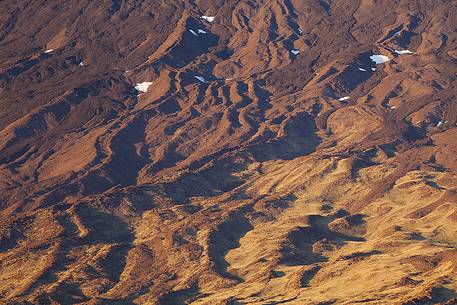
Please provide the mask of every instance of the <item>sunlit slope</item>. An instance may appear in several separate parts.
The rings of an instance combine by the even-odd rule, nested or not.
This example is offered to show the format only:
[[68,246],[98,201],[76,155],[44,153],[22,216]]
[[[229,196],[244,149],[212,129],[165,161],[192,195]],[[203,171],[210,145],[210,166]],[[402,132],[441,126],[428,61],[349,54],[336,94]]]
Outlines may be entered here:
[[456,268],[457,256],[457,184],[456,31],[457,9],[452,1],[285,0],[253,1],[45,1],[21,2],[4,0],[0,16],[0,299],[7,304],[348,304],[455,304],[457,296]]

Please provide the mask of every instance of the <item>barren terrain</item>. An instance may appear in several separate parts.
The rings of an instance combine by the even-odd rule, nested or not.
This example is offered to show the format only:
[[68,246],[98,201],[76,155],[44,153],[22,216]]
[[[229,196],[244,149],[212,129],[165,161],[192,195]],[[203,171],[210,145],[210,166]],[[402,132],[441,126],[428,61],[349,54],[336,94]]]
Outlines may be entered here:
[[0,304],[180,305],[359,304],[457,304],[457,4],[451,0],[127,0],[68,1],[56,0],[2,0],[0,6]]

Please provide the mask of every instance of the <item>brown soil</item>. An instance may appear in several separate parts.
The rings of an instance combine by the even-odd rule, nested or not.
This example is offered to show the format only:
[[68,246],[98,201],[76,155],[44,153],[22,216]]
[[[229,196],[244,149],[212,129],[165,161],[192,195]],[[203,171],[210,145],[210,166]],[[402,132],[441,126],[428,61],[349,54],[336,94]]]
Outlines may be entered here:
[[[3,0],[0,12],[0,297],[1,304],[199,304],[456,304],[457,296],[457,73],[457,6],[451,0],[345,0],[285,0],[51,1]],[[390,60],[377,66],[369,57],[373,55],[386,55]],[[151,82],[145,93],[135,89],[136,84]],[[201,16],[214,16],[212,23]]]

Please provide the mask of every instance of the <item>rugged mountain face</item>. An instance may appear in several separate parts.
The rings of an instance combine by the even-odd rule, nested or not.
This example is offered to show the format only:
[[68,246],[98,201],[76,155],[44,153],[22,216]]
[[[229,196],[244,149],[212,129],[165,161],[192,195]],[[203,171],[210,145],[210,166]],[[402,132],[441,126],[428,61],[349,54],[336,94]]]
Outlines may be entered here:
[[457,6],[452,0],[245,0],[89,1],[5,0],[0,2],[0,293],[1,304],[409,304],[457,304],[457,88]]

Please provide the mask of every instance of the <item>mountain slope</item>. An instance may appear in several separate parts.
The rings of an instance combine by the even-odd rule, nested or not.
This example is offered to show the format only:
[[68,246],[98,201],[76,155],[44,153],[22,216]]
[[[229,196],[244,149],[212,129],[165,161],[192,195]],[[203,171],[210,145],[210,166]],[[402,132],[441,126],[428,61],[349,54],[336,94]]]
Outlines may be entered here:
[[6,1],[0,14],[0,271],[0,299],[9,304],[454,304],[457,299],[456,264],[457,180],[456,33],[457,7],[450,1],[296,0],[240,1]]

